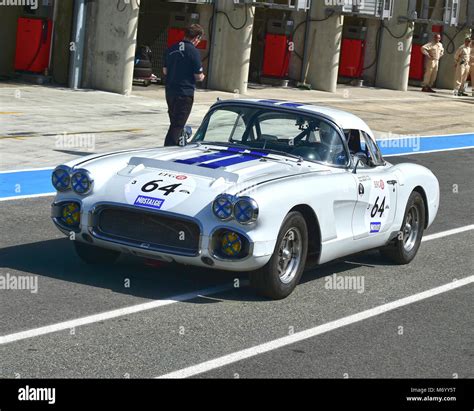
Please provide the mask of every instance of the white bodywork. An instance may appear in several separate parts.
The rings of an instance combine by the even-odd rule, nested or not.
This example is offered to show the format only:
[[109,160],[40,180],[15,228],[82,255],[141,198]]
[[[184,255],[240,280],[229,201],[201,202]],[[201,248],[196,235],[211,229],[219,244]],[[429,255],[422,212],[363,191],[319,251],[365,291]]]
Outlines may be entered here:
[[[439,204],[439,187],[437,179],[428,168],[413,164],[390,165],[360,169],[354,175],[352,167],[332,167],[309,161],[301,161],[283,156],[274,156],[212,170],[193,165],[176,163],[176,159],[187,159],[203,155],[209,146],[203,143],[179,147],[149,149],[90,156],[67,164],[68,167],[87,169],[95,180],[92,193],[83,197],[71,191],[58,194],[54,203],[70,200],[79,200],[82,206],[80,232],[76,233],[76,241],[84,241],[82,234],[90,234],[89,213],[96,204],[105,202],[136,207],[134,203],[140,194],[139,190],[146,182],[162,178],[171,183],[181,181],[185,189],[165,199],[160,210],[145,209],[152,212],[189,217],[197,221],[201,227],[200,253],[193,257],[147,249],[147,244],[137,247],[94,238],[94,245],[140,256],[206,267],[202,257],[210,257],[214,262],[213,268],[236,271],[248,271],[258,269],[267,263],[274,251],[277,238],[282,222],[287,214],[296,207],[314,215],[316,223],[308,224],[308,230],[313,233],[318,243],[315,250],[321,263],[361,251],[383,246],[396,236],[402,226],[407,200],[415,189],[420,191],[426,200],[427,226],[431,225],[437,213]],[[252,225],[242,225],[234,221],[222,222],[212,213],[211,204],[220,193],[251,197],[257,202],[259,209],[258,221]],[[210,235],[219,227],[228,227],[246,236],[252,245],[252,254],[242,260],[226,260],[215,258],[209,250]],[[323,115],[342,129],[356,129],[366,131],[373,139],[373,134],[365,122],[351,114],[328,108],[301,105],[296,109],[308,114]],[[384,218],[370,217],[377,198],[386,197]],[[251,100],[238,100],[238,104],[266,104]]]

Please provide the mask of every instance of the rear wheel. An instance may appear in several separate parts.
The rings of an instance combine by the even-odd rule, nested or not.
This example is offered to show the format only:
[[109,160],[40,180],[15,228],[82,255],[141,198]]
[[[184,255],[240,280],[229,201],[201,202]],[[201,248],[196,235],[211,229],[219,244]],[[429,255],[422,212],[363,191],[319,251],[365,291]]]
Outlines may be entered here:
[[282,299],[287,297],[294,289],[299,282],[303,272],[307,255],[308,239],[308,234],[305,220],[299,212],[291,212],[285,219],[280,230],[274,252],[269,262],[261,269],[254,272],[250,273],[250,278],[251,284],[259,294],[274,299]]
[[81,260],[88,264],[113,264],[117,260],[121,253],[116,251],[106,249],[83,243],[76,241],[74,241],[75,250],[77,255],[79,256]]
[[401,265],[410,263],[415,257],[420,246],[423,235],[425,223],[425,207],[423,198],[420,193],[414,191],[410,196],[407,205],[405,213],[403,225],[396,239],[393,240],[392,243],[380,250],[383,255],[396,263]]

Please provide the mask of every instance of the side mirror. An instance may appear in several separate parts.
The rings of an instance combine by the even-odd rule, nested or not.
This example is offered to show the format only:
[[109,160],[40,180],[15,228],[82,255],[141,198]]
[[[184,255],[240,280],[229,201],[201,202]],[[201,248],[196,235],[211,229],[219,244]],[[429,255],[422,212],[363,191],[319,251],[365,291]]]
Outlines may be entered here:
[[357,169],[360,163],[364,164],[368,164],[368,158],[366,154],[364,153],[359,152],[354,155],[355,165],[353,170],[353,174],[357,174]]

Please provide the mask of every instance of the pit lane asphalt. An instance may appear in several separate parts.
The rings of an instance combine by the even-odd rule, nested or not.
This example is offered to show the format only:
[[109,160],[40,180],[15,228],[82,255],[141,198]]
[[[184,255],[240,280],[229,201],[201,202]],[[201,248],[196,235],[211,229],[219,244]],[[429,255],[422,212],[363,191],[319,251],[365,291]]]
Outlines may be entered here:
[[[391,265],[374,252],[354,256],[307,272],[294,294],[284,301],[266,301],[255,296],[249,288],[245,287],[77,328],[74,335],[66,330],[0,346],[0,377],[118,377],[154,377],[237,351],[324,323],[471,275],[473,263],[473,231],[423,243],[416,260],[404,267]],[[79,262],[70,244],[49,222],[50,197],[6,202],[1,203],[0,274],[39,275],[37,295],[26,291],[0,291],[0,336],[12,333],[218,285],[232,283],[235,274],[185,268],[150,268],[128,259],[113,267],[89,267]],[[472,376],[472,333],[468,332],[472,317],[473,286],[461,288],[303,342],[209,372],[200,376],[233,377],[236,372],[242,377],[342,377],[343,372],[355,377],[413,377]],[[473,184],[472,149],[387,159],[394,163],[406,161],[424,164],[435,172],[441,184],[441,207],[436,221],[426,234],[472,224],[474,192]],[[325,276],[334,274],[365,277],[365,292],[325,289]],[[124,288],[124,278],[131,278],[131,288]],[[404,336],[398,336],[398,326],[404,326]]]

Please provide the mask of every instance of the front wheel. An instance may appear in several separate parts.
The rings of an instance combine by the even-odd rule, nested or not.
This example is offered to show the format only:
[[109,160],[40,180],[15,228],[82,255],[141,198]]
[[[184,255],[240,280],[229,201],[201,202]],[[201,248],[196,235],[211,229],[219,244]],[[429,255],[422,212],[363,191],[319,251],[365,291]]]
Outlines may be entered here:
[[380,250],[383,255],[398,264],[402,265],[410,263],[415,257],[420,246],[423,235],[425,224],[425,209],[423,197],[418,192],[413,191],[408,200],[403,224],[398,236],[392,243]]
[[285,298],[292,293],[294,289],[299,282],[303,272],[307,255],[308,243],[308,235],[306,222],[302,215],[298,212],[292,212],[288,214],[283,223],[278,236],[274,252],[268,263],[261,269],[254,272],[250,273],[250,278],[251,284],[259,294],[276,300]]
[[106,249],[83,243],[76,241],[74,241],[75,250],[77,255],[79,256],[81,260],[88,264],[113,264],[117,260],[121,253],[116,251]]

